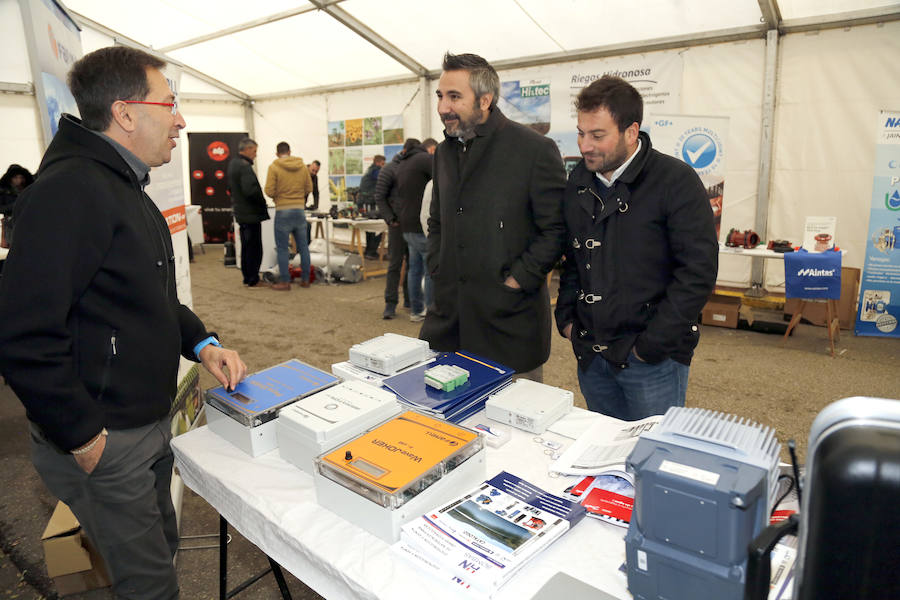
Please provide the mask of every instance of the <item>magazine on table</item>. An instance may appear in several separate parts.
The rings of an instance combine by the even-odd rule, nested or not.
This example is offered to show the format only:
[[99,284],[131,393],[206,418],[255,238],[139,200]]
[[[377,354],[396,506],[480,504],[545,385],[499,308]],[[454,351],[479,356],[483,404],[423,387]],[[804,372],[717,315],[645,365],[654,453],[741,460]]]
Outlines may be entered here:
[[624,528],[629,526],[634,503],[634,480],[632,475],[626,472],[624,465],[605,470],[598,474],[585,477],[575,484],[566,489],[563,497],[577,502],[585,508],[588,516]]
[[465,494],[401,527],[401,540],[394,547],[395,551],[458,588],[488,596],[509,580],[522,565],[561,536],[585,516],[585,509],[577,503],[548,493],[524,480],[504,471]]
[[663,415],[656,415],[637,421],[624,421],[604,416],[590,427],[555,461],[550,466],[549,470],[568,475],[596,475],[614,466],[622,465],[636,444],[640,435],[653,429],[663,419]]

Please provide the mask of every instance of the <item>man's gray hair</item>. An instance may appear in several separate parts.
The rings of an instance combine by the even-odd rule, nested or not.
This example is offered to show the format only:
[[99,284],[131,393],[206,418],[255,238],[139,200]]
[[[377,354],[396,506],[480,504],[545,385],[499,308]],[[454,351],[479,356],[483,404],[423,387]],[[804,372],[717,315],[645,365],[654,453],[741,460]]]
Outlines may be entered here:
[[474,54],[464,54],[454,55],[447,51],[444,56],[442,66],[443,71],[466,70],[469,74],[469,83],[475,95],[476,101],[486,94],[492,94],[491,108],[495,107],[499,98],[500,86],[499,76],[494,68],[483,58]]
[[252,147],[256,147],[258,146],[257,142],[250,138],[246,137],[241,140],[238,144],[238,151],[240,152],[248,148]]

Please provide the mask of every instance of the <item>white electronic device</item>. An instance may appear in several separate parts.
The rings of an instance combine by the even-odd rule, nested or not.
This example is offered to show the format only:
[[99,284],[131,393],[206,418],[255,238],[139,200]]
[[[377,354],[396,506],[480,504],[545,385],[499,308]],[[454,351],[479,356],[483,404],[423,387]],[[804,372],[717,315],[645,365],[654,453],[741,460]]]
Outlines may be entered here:
[[519,379],[489,397],[485,404],[485,413],[488,418],[534,433],[541,434],[553,423],[572,409],[574,402],[574,394],[570,391],[525,379]]
[[276,428],[279,451],[282,458],[309,473],[313,474],[315,457],[343,443],[367,429],[400,413],[402,409],[393,392],[358,381],[347,381],[298,401],[279,411]]
[[391,333],[387,333],[383,335],[352,346],[349,350],[349,361],[356,366],[385,375],[391,375],[409,366],[422,361],[430,357],[430,349],[427,341]]

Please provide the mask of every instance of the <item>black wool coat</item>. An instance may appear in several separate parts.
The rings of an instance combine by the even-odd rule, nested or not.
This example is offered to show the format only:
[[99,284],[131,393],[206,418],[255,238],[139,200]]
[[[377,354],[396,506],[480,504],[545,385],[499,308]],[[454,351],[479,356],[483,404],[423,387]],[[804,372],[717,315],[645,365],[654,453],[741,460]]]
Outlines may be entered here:
[[[450,136],[440,144],[435,154],[433,195],[428,222],[427,260],[434,287],[434,305],[430,306],[420,334],[435,350],[467,350],[507,365],[519,372],[529,371],[543,364],[550,355],[550,312],[546,276],[561,255],[564,232],[562,201],[566,175],[555,142],[524,126],[509,120],[494,106],[486,122],[476,127],[476,137],[467,144],[460,170],[459,140]],[[512,275],[522,288],[516,290],[503,284],[507,276]]]
[[267,204],[257,177],[252,168],[252,161],[245,157],[238,155],[229,162],[227,169],[227,179],[232,201],[234,218],[240,224],[256,224],[269,219]]

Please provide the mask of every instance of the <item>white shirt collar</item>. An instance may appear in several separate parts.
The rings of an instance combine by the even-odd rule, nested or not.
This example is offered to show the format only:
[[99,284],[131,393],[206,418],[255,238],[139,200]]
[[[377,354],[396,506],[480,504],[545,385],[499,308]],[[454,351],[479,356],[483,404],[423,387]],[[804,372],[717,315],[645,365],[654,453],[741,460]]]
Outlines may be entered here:
[[599,172],[595,173],[597,179],[607,187],[612,187],[615,182],[627,168],[640,150],[641,148],[641,141],[639,137],[636,149],[632,155],[619,167],[613,172],[612,177],[608,180]]

